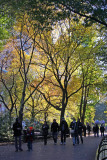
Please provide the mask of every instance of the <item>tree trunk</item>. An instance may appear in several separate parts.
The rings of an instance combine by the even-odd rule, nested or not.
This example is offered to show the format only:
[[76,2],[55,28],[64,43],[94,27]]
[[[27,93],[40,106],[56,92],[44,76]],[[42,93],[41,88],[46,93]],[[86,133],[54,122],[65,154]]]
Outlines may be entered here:
[[[83,75],[83,80],[82,93],[81,97],[80,110],[80,119],[82,122],[82,117],[83,105],[84,92],[84,72]],[[83,68],[82,67],[82,69],[83,69]]]
[[84,101],[83,110],[81,121],[84,125],[85,114],[86,112],[87,100],[89,91],[89,87],[86,86],[85,89]]
[[22,125],[23,117],[23,113],[24,105],[25,93],[26,85],[23,90],[21,102],[19,113],[19,120]]
[[82,92],[80,105],[80,121],[82,117],[82,111],[83,103],[83,99],[84,91],[84,87],[82,87]]
[[22,105],[20,110],[19,113],[19,121],[22,125],[23,117],[23,111],[24,105]]
[[23,117],[23,113],[24,105],[25,95],[27,83],[27,80],[25,80],[23,89],[21,102],[20,106],[19,115],[19,120],[22,125]]
[[12,119],[11,115],[11,111],[9,111],[9,127],[11,130]]
[[65,112],[65,108],[62,108],[61,113],[61,117],[60,118],[64,117]]
[[63,92],[62,102],[62,106],[60,120],[61,120],[63,116],[64,118],[65,112],[65,111],[68,101],[67,95],[67,91],[65,89]]
[[35,117],[35,113],[34,108],[35,108],[34,104],[34,100],[32,96],[31,97],[32,101],[32,105],[31,116],[31,122],[34,122]]

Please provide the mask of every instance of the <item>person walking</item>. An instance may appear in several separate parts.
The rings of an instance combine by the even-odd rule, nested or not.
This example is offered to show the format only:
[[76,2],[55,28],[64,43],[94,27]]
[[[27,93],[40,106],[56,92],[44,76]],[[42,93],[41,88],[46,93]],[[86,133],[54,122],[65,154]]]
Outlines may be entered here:
[[42,128],[44,139],[44,145],[47,145],[47,138],[49,126],[45,120],[43,126],[42,124]]
[[100,127],[101,137],[105,135],[104,134],[105,129],[103,125],[102,123]]
[[13,124],[13,128],[15,140],[15,148],[17,153],[19,149],[19,151],[23,151],[23,149],[21,147],[21,136],[22,126],[19,122],[17,117],[16,120],[17,121]]
[[84,123],[83,128],[84,137],[86,137],[86,125]]
[[64,117],[62,117],[60,125],[61,137],[61,145],[64,144],[65,146],[66,142],[66,134],[68,130],[68,125]]
[[59,130],[59,126],[57,122],[56,123],[56,119],[53,119],[53,123],[51,125],[51,130],[54,142],[54,144],[57,144],[57,137]]
[[78,132],[78,145],[79,143],[79,136],[81,140],[82,145],[83,143],[83,139],[82,135],[83,125],[80,121],[79,117],[77,122]]
[[77,123],[74,117],[73,120],[70,125],[70,129],[71,127],[70,131],[72,139],[73,144],[74,146],[77,142],[78,144],[78,132]]
[[28,149],[28,151],[32,150],[32,144],[34,137],[34,131],[33,127],[29,127],[27,130],[26,136],[26,140]]
[[91,128],[89,124],[87,124],[87,126],[88,136],[90,136]]
[[94,137],[96,137],[96,125],[94,123],[93,129]]
[[97,123],[96,126],[95,125],[96,128],[96,132],[98,138],[99,136],[99,127]]

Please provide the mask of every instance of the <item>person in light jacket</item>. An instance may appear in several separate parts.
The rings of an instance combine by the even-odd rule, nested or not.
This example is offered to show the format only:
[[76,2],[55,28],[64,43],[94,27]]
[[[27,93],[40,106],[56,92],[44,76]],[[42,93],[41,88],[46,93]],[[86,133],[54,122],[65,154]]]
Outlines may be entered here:
[[73,120],[70,125],[71,130],[71,134],[73,143],[74,146],[77,142],[78,144],[78,130],[77,123],[74,117]]

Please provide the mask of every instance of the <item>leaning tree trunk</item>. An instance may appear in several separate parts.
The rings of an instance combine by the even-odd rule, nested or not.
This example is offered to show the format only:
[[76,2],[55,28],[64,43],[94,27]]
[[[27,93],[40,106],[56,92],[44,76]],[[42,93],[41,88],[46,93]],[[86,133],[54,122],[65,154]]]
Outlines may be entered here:
[[82,87],[82,92],[80,105],[80,110],[79,108],[80,114],[80,121],[82,117],[82,111],[83,103],[83,99],[84,91],[84,87]]

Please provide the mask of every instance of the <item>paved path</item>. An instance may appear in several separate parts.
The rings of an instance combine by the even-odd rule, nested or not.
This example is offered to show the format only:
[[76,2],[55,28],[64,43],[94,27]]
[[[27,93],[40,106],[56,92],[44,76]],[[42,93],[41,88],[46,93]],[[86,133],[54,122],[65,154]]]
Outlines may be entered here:
[[60,145],[60,139],[58,140],[58,144],[56,145],[54,145],[52,140],[48,140],[48,144],[45,146],[44,147],[43,142],[34,142],[33,145],[33,151],[27,151],[27,145],[25,142],[22,146],[23,148],[23,152],[14,152],[15,150],[14,145],[9,144],[9,145],[0,146],[0,160],[95,160],[95,156],[97,148],[101,140],[101,137],[95,137],[91,136],[89,137],[84,137],[84,144],[81,144],[73,146],[72,144],[72,140],[71,138],[67,138],[67,140],[66,145]]

